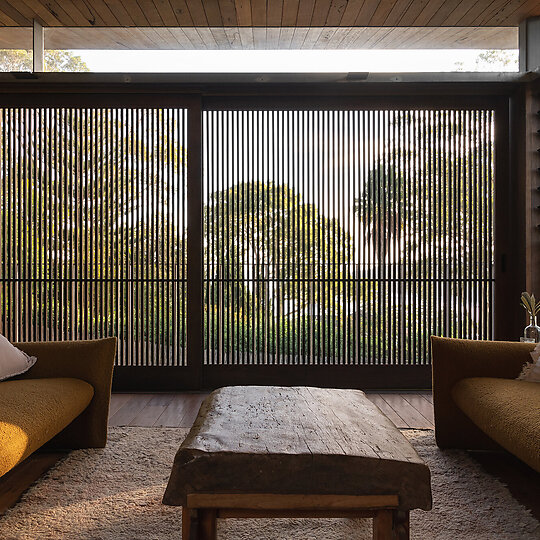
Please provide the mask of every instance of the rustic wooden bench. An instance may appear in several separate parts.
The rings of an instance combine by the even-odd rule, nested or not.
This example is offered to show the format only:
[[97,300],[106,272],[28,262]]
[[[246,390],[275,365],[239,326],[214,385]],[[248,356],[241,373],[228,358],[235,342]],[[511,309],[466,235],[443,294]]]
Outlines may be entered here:
[[373,538],[378,540],[409,539],[409,511],[416,508],[431,509],[430,472],[412,446],[392,423],[361,391],[299,387],[250,386],[222,388],[212,393],[202,405],[195,423],[176,455],[163,502],[183,507],[182,539],[214,540],[216,536],[216,518],[303,517],[374,517]]

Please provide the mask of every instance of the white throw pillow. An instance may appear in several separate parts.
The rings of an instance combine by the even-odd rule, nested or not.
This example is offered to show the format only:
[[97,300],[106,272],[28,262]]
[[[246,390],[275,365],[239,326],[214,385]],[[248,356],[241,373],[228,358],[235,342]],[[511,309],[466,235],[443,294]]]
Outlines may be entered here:
[[28,356],[26,353],[15,347],[2,335],[0,333],[0,381],[23,373],[30,369],[36,362],[37,358]]
[[540,342],[531,353],[532,363],[526,363],[517,379],[529,382],[540,382]]

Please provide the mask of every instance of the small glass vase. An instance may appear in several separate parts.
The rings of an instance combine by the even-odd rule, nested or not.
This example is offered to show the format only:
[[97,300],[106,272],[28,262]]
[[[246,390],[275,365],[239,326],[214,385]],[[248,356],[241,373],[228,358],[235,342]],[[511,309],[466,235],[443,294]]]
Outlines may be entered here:
[[536,343],[540,342],[540,327],[537,325],[536,316],[530,316],[530,323],[524,330],[524,337],[526,341],[533,341]]

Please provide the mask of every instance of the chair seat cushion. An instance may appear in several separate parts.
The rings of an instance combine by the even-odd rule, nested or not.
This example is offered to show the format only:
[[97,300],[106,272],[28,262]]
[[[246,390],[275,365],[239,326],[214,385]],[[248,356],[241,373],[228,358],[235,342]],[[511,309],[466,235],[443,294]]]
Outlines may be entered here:
[[540,471],[540,387],[538,383],[499,378],[475,377],[460,380],[452,389],[452,396],[455,402],[466,415],[483,431],[504,448],[513,453],[536,470]]
[[45,378],[39,379],[13,380],[0,382],[0,477],[52,438],[74,420],[91,402],[95,389],[89,384],[76,378]]

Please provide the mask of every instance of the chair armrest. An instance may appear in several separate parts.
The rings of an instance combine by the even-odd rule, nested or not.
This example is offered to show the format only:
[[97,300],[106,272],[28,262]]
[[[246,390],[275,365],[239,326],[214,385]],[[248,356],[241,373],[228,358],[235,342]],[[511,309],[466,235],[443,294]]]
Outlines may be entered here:
[[480,341],[435,337],[431,336],[432,356],[433,396],[436,440],[439,447],[478,449],[486,450],[500,448],[477,427],[461,410],[455,403],[451,394],[453,386],[462,378],[477,377],[516,378],[524,364],[531,360],[530,353],[536,344],[516,342]]
[[56,448],[71,448],[104,447],[107,439],[108,416],[117,339],[113,338],[83,341],[35,342],[14,344],[19,348],[31,356],[35,356],[38,360],[31,369],[17,378],[24,379],[67,377],[80,379],[89,383],[94,389],[94,395],[88,407],[67,427],[53,439],[48,446]]

